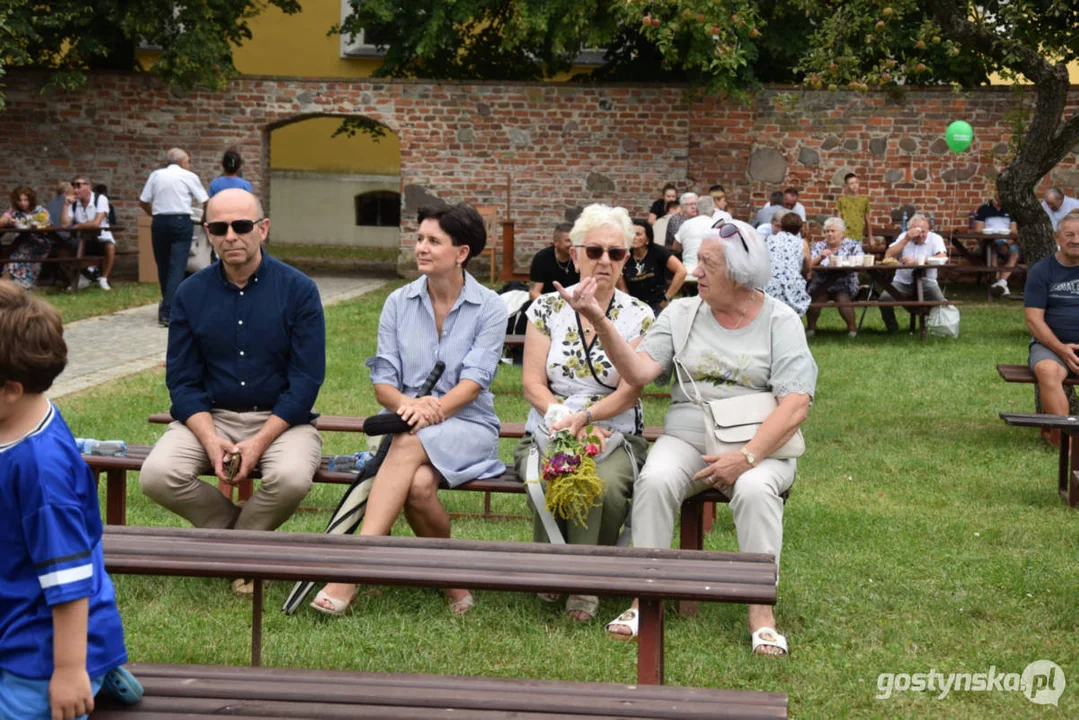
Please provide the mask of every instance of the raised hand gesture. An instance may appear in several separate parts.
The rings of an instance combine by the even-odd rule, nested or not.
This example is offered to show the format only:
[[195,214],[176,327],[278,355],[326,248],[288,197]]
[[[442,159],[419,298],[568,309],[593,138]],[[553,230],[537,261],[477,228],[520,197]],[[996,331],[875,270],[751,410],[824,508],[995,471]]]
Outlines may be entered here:
[[588,277],[580,282],[571,295],[557,280],[553,283],[556,289],[561,296],[571,307],[575,311],[595,325],[605,318],[605,311],[594,296],[597,284],[593,277]]

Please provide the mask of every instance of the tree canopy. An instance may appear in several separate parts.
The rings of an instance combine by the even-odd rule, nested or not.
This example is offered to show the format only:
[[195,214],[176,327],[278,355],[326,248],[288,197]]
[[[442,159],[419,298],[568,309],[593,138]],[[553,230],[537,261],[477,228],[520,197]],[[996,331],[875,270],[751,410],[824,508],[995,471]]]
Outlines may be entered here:
[[96,0],[91,5],[82,0],[50,0],[46,3],[23,0],[0,0],[0,75],[9,67],[26,67],[49,71],[51,87],[77,87],[84,83],[87,72],[97,69],[137,69],[136,50],[140,43],[160,49],[160,55],[151,70],[173,86],[221,88],[236,73],[232,60],[232,49],[252,37],[247,21],[272,4],[288,14],[300,11],[299,0],[188,0],[182,4],[169,0]]

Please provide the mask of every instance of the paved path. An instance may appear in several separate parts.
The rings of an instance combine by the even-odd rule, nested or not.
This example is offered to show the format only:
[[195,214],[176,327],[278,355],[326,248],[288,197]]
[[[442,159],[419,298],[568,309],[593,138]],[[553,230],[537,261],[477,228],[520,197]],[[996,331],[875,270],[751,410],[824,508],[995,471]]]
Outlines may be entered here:
[[[47,394],[54,399],[157,366],[165,359],[168,331],[157,324],[157,303],[121,311],[111,315],[96,317],[74,322],[65,326],[64,335],[68,348],[68,365]],[[335,276],[312,276],[319,289],[324,307],[351,299],[382,286],[387,280],[374,278]]]

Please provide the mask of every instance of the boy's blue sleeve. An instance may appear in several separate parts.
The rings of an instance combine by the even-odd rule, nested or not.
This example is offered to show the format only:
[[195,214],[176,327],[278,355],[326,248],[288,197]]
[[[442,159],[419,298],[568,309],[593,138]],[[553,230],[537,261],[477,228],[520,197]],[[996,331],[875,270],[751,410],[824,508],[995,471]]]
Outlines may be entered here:
[[94,577],[93,550],[100,538],[92,538],[82,502],[72,485],[72,479],[55,476],[65,471],[76,472],[76,468],[66,467],[67,463],[60,463],[55,474],[44,471],[35,473],[36,477],[25,480],[37,487],[27,488],[22,497],[34,500],[27,506],[22,506],[22,527],[25,543],[33,562],[38,581],[45,596],[46,604],[50,606],[90,596],[100,579]]

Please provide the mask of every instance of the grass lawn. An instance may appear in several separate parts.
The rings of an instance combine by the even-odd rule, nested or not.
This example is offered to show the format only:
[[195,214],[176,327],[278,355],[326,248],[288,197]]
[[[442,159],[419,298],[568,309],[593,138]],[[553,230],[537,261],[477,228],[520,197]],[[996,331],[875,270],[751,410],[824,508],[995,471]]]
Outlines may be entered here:
[[[751,658],[744,607],[704,603],[697,618],[668,617],[667,677],[670,684],[787,692],[794,718],[879,717],[1078,717],[1079,689],[1079,516],[1056,497],[1056,456],[1033,431],[1009,428],[996,416],[1001,410],[1032,411],[1032,388],[1000,382],[994,364],[1025,362],[1027,339],[1018,302],[977,303],[981,291],[970,289],[959,341],[885,334],[878,313],[872,310],[861,338],[848,339],[835,312],[825,312],[811,346],[820,369],[816,399],[804,428],[808,448],[787,507],[777,618],[792,647],[790,659]],[[273,666],[635,682],[635,646],[607,640],[601,627],[626,607],[627,599],[605,599],[595,622],[581,626],[532,596],[478,591],[476,608],[461,618],[451,617],[439,592],[394,588],[370,589],[350,616],[336,621],[307,610],[288,618],[277,612],[290,586],[276,582],[269,586],[263,663]],[[116,586],[133,661],[244,664],[248,661],[250,603],[232,596],[224,581],[116,576]],[[372,353],[384,291],[327,310],[328,376],[316,409],[329,414],[368,414],[377,410],[362,360]],[[58,402],[75,435],[149,443],[163,430],[145,423],[146,415],[169,407],[162,370],[153,370]],[[887,700],[875,700],[880,673],[1018,673],[1038,658],[1056,662],[1070,681],[1058,707],[1033,705],[1019,692],[896,693]],[[458,520],[453,526],[454,537],[528,541],[529,521]],[[321,508],[297,513],[282,530],[321,531],[342,489],[317,485],[304,504]],[[132,479],[128,500],[129,523],[178,526],[184,523],[144,498]],[[705,546],[713,550],[737,550],[730,514],[723,506]],[[497,410],[506,421],[522,421],[528,411],[522,396],[497,395]],[[363,437],[326,433],[324,453],[364,448]],[[444,493],[444,501],[452,511],[481,510],[481,494]],[[525,513],[524,496],[495,496],[496,513]],[[502,366],[494,387],[519,391],[520,368]],[[661,425],[665,401],[646,402],[646,423]],[[503,441],[503,458],[511,458],[512,442]],[[395,534],[410,532],[400,521]]]
[[157,283],[143,283],[118,281],[112,283],[112,291],[103,291],[95,284],[76,293],[72,293],[56,288],[42,288],[38,290],[39,294],[59,311],[65,324],[90,317],[110,314],[129,308],[158,302],[161,297]]

